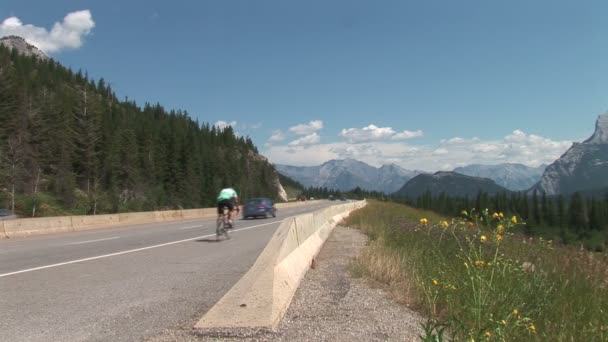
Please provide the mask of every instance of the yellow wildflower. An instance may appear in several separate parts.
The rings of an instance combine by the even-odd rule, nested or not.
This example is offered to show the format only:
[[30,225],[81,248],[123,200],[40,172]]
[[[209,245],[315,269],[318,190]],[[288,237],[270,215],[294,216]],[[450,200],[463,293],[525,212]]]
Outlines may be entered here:
[[500,321],[502,322],[501,323],[504,325],[508,324],[507,323],[504,319]]
[[496,237],[496,241],[499,242],[503,240],[503,235],[499,234],[497,234]]
[[495,212],[494,212],[492,216],[493,219],[495,219],[499,217],[499,214]]
[[502,225],[498,225],[496,229],[496,232],[499,234],[503,234],[505,230],[504,226]]
[[512,223],[517,224],[518,222],[517,216],[513,216],[511,219]]
[[534,333],[536,332],[536,328],[534,324],[532,324],[529,326],[529,330]]
[[433,285],[438,286],[439,284],[438,280],[437,279],[433,279],[432,281]]
[[468,216],[468,214],[466,210],[462,210],[461,213],[462,216]]
[[481,235],[480,240],[483,244],[485,242],[487,241],[487,237],[485,235]]
[[518,316],[519,316],[519,313],[517,309],[514,309],[513,311],[513,315]]
[[426,218],[421,218],[420,220],[420,224],[425,225],[429,222],[428,221]]
[[492,262],[488,262],[486,265],[487,267],[491,267],[493,265]]
[[469,266],[467,262],[465,262],[464,265],[467,269]]
[[440,221],[439,224],[439,226],[443,228],[447,228],[449,225],[450,224],[446,221]]
[[483,267],[485,263],[485,262],[481,260],[477,260],[476,262],[475,260],[475,265],[481,267]]
[[492,336],[491,332],[487,331],[486,331],[484,335],[488,338]]
[[499,212],[498,216],[499,214],[499,218],[502,218],[500,219],[504,218],[504,214],[501,212]]

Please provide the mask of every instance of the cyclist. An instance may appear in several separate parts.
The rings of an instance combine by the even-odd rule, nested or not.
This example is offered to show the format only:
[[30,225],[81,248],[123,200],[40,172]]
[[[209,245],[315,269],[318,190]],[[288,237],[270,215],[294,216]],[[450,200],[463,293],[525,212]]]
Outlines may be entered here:
[[232,227],[232,212],[236,209],[239,213],[240,209],[238,205],[238,195],[236,191],[232,188],[228,187],[221,190],[217,198],[218,218],[221,218],[223,214],[223,207],[228,207],[229,209],[228,218],[231,229]]

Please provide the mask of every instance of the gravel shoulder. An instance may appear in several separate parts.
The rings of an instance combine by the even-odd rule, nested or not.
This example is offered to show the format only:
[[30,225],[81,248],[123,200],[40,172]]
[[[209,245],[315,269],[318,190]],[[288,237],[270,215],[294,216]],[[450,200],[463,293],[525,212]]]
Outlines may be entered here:
[[151,342],[184,341],[403,341],[417,341],[423,319],[420,315],[406,307],[393,301],[389,296],[387,291],[365,279],[351,277],[350,266],[353,260],[367,244],[367,237],[358,230],[338,226],[333,231],[322,248],[314,263],[314,268],[310,268],[296,292],[287,312],[276,331],[257,334],[253,337],[232,338],[222,338],[194,335],[191,330],[192,322],[185,322],[184,327],[166,331],[147,340]]

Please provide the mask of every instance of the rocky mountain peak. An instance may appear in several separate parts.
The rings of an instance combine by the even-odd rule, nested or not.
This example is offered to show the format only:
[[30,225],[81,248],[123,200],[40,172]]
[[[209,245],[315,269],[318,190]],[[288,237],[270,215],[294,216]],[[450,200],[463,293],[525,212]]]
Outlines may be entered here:
[[33,56],[37,57],[42,60],[47,60],[49,57],[42,51],[35,46],[30,44],[24,39],[22,37],[16,36],[10,35],[12,36],[7,36],[0,38],[0,44],[1,44],[11,49],[16,49],[20,54],[28,56]]
[[608,143],[608,112],[605,113],[600,115],[599,114],[596,124],[595,130],[593,135],[583,143],[600,144],[604,144]]
[[598,116],[594,133],[591,137],[582,143],[573,143],[572,147],[568,150],[557,160],[549,166],[548,166],[540,180],[533,188],[527,192],[531,193],[534,191],[544,192],[549,195],[566,194],[576,192],[603,191],[603,189],[608,189],[608,157],[608,112]]

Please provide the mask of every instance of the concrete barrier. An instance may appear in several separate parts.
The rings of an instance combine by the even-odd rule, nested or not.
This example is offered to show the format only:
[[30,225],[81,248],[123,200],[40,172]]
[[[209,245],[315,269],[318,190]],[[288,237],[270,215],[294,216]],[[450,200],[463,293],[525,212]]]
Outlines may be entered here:
[[[174,221],[207,217],[216,215],[216,208],[202,208],[198,209],[176,210],[125,213],[115,214],[69,216],[53,217],[31,218],[24,218],[4,221],[0,221],[0,238],[23,237],[27,236],[93,229],[122,225]],[[277,208],[285,208],[318,202],[316,201],[309,201],[306,202],[276,203]]]
[[0,238],[6,238],[8,237],[5,232],[4,225],[4,221],[0,221]]
[[57,233],[73,231],[71,216],[62,216],[60,217],[30,218],[10,220],[11,221],[4,221],[4,225],[5,235],[10,238],[17,237],[22,237],[39,234],[42,230],[45,233]]
[[155,211],[154,214],[154,219],[156,222],[160,222],[171,221],[180,220],[184,219],[184,215],[183,213],[187,210],[169,210],[165,211]]
[[91,229],[102,227],[114,226],[119,224],[119,214],[105,214],[103,215],[88,215],[72,216],[72,228],[76,231]]
[[301,280],[310,266],[312,260],[316,255],[336,224],[353,210],[366,206],[366,201],[360,201],[328,207],[309,214],[300,215],[283,221],[250,270],[195,324],[194,328],[204,333],[216,334],[221,336],[230,335],[232,330],[237,328],[239,334],[243,334],[249,328],[253,334],[259,330],[274,330],[286,311]]

